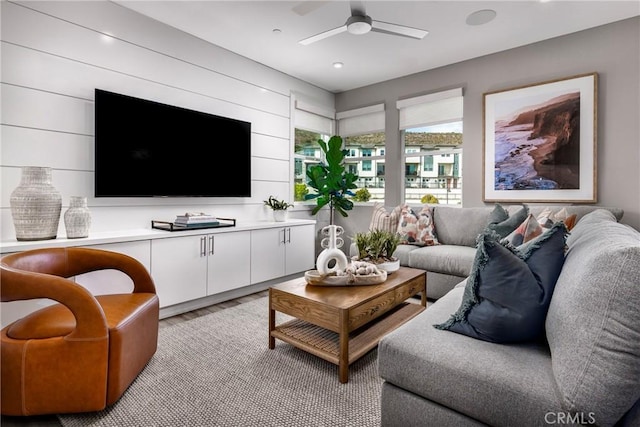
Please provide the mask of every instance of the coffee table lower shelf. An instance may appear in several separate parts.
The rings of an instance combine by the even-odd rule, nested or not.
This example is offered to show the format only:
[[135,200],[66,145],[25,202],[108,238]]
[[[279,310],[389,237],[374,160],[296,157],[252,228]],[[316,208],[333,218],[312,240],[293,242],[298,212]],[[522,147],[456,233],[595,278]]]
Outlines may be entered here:
[[[276,326],[271,332],[271,336],[317,356],[329,362],[339,365],[340,361],[339,334],[308,322],[299,319],[295,319]],[[350,333],[348,343],[348,364],[355,362],[376,346],[382,337],[414,317],[425,309],[422,305],[405,302],[379,318]]]

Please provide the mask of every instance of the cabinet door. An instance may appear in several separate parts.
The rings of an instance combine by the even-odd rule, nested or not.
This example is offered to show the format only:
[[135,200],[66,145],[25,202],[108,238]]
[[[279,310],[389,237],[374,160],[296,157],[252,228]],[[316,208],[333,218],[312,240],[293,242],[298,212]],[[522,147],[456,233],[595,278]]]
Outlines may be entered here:
[[258,283],[275,278],[284,276],[285,268],[285,228],[270,228],[270,229],[251,230],[251,284]]
[[315,264],[315,225],[304,225],[298,226],[287,227],[286,232],[286,265],[285,275],[306,271],[314,268]]
[[234,232],[208,235],[208,281],[207,294],[210,295],[250,285],[251,231],[244,231],[242,232]]
[[152,241],[151,267],[161,307],[166,307],[179,303],[207,296],[207,247],[208,243],[206,235],[156,239]]

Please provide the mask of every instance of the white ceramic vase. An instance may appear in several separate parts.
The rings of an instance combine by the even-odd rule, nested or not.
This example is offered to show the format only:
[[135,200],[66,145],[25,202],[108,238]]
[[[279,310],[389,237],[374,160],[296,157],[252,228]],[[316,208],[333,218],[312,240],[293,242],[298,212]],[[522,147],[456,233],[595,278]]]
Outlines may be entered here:
[[90,225],[91,225],[91,214],[87,206],[87,198],[82,196],[71,196],[69,208],[64,212],[64,220],[67,236],[70,239],[88,237]]
[[56,239],[62,206],[61,195],[51,183],[52,179],[52,169],[48,167],[27,166],[22,168],[21,182],[10,195],[11,212],[17,240],[22,241],[28,241]]
[[342,227],[334,225],[330,225],[322,228],[322,233],[328,237],[322,238],[321,245],[324,249],[319,255],[316,262],[316,268],[320,274],[325,275],[340,270],[345,270],[348,264],[347,256],[339,248],[343,246],[344,241],[340,236],[344,231]]

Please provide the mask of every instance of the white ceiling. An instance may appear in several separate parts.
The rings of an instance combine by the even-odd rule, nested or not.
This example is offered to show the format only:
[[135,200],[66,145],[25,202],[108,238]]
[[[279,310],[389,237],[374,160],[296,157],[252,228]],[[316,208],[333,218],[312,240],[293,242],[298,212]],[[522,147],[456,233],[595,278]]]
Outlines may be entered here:
[[[372,32],[362,35],[355,35],[345,32],[306,46],[299,44],[299,40],[345,24],[350,14],[349,1],[225,1],[115,0],[119,4],[270,67],[336,93],[497,52],[624,19],[640,15],[640,0],[610,1],[571,1],[567,0],[535,1],[365,1],[366,12],[372,19],[428,30],[429,34],[420,40]],[[465,22],[469,13],[490,8],[498,13],[495,19],[483,25],[469,26]],[[332,68],[335,61],[345,63],[342,69]]]

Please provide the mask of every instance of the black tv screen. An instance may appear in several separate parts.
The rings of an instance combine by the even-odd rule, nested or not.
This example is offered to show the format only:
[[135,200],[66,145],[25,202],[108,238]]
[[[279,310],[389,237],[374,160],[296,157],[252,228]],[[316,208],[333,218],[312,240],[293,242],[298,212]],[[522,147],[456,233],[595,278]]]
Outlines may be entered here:
[[95,88],[95,197],[251,197],[251,123],[119,94]]

